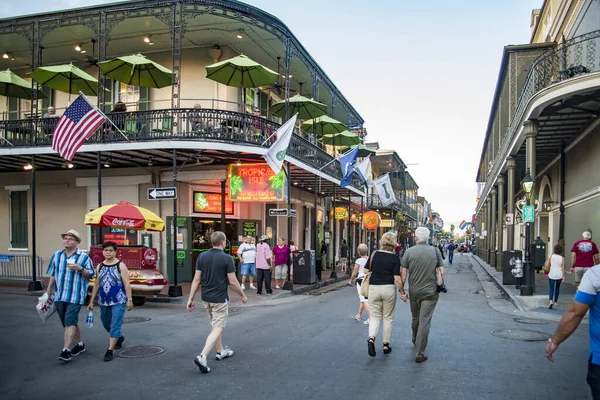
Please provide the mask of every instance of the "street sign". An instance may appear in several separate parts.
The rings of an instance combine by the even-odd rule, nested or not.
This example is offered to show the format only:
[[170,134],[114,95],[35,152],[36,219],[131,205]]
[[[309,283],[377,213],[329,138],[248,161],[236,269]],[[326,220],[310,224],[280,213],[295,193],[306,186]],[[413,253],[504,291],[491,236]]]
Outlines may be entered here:
[[297,214],[296,210],[292,209],[270,209],[269,212],[269,216],[282,217],[295,217],[298,215]]
[[514,214],[512,213],[507,213],[505,217],[505,221],[506,225],[514,225]]
[[534,222],[535,218],[535,207],[531,205],[527,206],[524,206],[522,212],[523,222],[527,223],[531,223]]
[[147,196],[148,200],[158,200],[177,199],[177,189],[174,187],[166,187],[164,188],[149,188],[147,191]]

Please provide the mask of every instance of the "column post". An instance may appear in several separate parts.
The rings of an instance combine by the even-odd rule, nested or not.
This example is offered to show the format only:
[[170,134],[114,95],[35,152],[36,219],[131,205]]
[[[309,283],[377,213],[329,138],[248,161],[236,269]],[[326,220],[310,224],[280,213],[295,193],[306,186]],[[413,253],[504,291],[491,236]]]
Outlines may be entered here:
[[504,175],[500,174],[497,180],[497,188],[498,186],[497,195],[497,213],[498,211],[497,218],[497,249],[496,258],[497,262],[496,269],[500,271],[502,268],[502,259],[501,257],[503,249],[503,235],[504,213]]

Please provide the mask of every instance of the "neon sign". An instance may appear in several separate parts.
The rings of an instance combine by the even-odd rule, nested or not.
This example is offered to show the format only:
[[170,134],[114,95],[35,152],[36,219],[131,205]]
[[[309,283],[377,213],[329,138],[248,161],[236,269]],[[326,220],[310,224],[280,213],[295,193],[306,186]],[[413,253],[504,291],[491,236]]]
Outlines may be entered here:
[[[221,214],[221,193],[209,193],[197,191],[193,191],[193,212],[196,213],[217,214]],[[233,215],[233,204],[230,200],[225,200],[225,214],[229,215]]]
[[232,201],[249,202],[253,201],[257,202],[272,201],[286,201],[286,194],[287,180],[283,168],[277,176],[267,163],[261,164],[244,164],[239,166],[235,164],[229,165],[229,190],[228,199]]
[[344,207],[336,207],[335,210],[335,219],[344,219],[348,218],[348,210]]

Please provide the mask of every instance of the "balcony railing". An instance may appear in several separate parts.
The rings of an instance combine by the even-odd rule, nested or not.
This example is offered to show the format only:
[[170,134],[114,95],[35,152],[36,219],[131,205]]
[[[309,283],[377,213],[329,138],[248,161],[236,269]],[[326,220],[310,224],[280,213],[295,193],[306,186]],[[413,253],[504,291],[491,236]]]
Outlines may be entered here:
[[[167,140],[223,142],[243,145],[268,147],[277,139],[273,135],[281,125],[261,117],[231,111],[202,109],[170,109],[146,111],[113,113],[106,115],[126,136],[128,140],[137,142]],[[28,119],[0,121],[0,148],[52,146],[52,134],[59,118],[35,118]],[[323,145],[312,135],[297,129],[292,137],[288,151],[289,155],[337,179],[342,177],[339,165],[333,161],[334,157],[325,150]],[[111,123],[106,122],[86,142],[87,144],[120,143],[127,141]],[[357,181],[354,186],[361,187]]]
[[[402,201],[402,197],[396,194],[397,201],[391,205],[386,208],[393,208],[394,210],[403,212],[407,216],[414,219],[417,219],[417,211],[413,209],[407,204]],[[367,195],[367,201],[366,203],[369,208],[384,208],[379,197],[377,194]]]
[[[506,154],[515,134],[519,131],[521,123],[529,102],[538,92],[554,84],[574,77],[581,74],[600,71],[600,63],[598,57],[600,46],[600,29],[568,40],[540,55],[533,63],[530,69],[508,127],[504,135],[502,143],[495,157],[494,163],[489,175],[493,179],[497,174],[499,169],[503,164],[502,159]],[[489,178],[483,193],[489,191],[491,183]]]

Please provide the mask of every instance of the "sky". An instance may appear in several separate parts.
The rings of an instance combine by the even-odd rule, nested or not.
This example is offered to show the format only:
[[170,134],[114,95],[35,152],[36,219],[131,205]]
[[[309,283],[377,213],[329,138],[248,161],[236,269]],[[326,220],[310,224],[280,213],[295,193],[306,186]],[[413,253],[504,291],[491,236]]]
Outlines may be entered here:
[[[476,205],[476,175],[498,74],[503,47],[510,44],[527,44],[531,38],[530,19],[532,10],[541,7],[543,0],[432,0],[420,2],[405,0],[305,0],[301,2],[276,0],[246,0],[245,2],[276,16],[286,24],[363,118],[368,132],[367,142],[379,142],[381,148],[397,150],[419,187],[419,196],[425,196],[444,221],[446,230],[453,224],[457,225],[464,219],[469,221]],[[112,2],[100,0],[68,0],[12,2],[3,0],[0,18]]]

